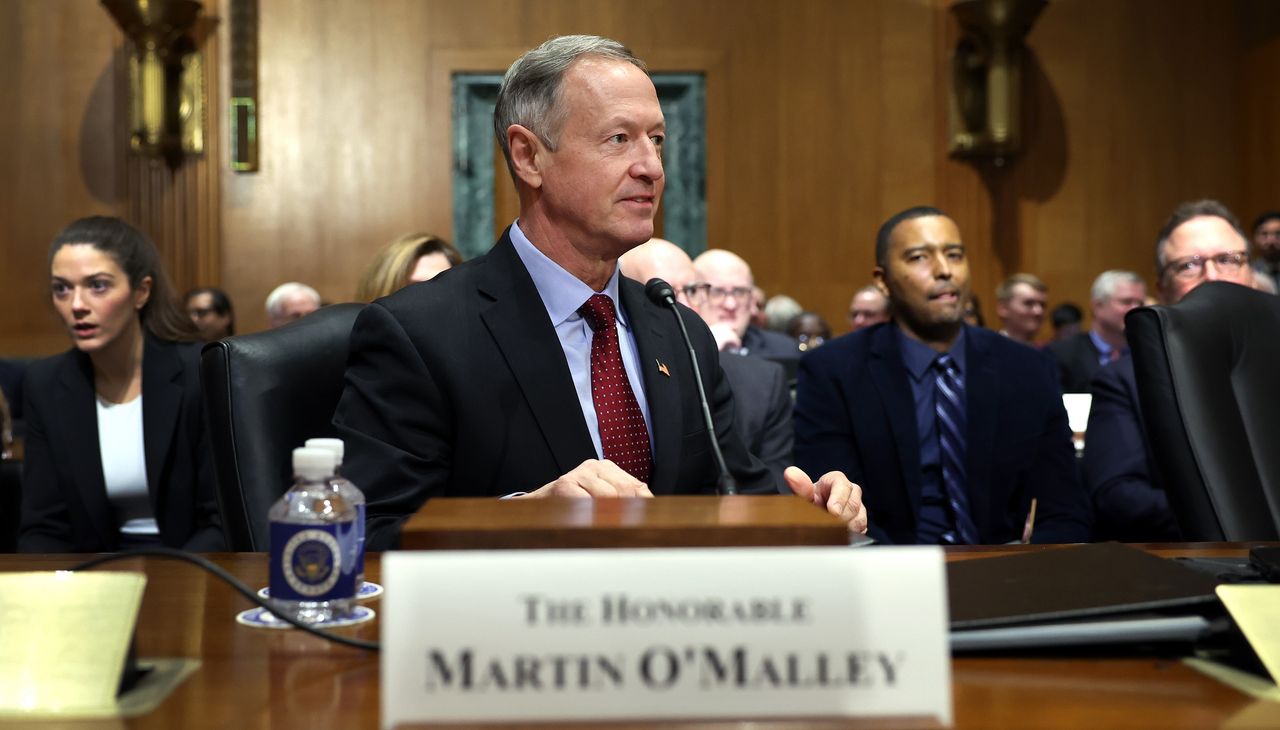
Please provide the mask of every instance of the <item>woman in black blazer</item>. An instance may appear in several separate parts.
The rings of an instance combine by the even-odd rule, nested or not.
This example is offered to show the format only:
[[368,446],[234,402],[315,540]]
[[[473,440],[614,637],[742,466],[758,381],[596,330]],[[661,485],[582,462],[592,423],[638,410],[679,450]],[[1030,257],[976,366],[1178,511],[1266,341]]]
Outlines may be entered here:
[[68,352],[31,364],[24,386],[24,414],[27,424],[23,470],[23,509],[18,545],[21,552],[98,552],[158,544],[196,551],[225,550],[216,502],[200,392],[198,354],[192,322],[177,306],[155,246],[140,232],[117,218],[93,217],[76,220],[54,239],[49,255],[53,304],[75,345]]

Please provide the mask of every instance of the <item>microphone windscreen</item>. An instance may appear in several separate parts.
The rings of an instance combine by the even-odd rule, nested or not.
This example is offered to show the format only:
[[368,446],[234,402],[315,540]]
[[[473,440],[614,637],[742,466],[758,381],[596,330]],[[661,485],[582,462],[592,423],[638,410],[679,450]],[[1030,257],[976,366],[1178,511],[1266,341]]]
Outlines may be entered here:
[[675,294],[670,284],[660,278],[652,278],[647,283],[645,287],[646,294],[651,301],[661,306],[666,306],[675,301]]

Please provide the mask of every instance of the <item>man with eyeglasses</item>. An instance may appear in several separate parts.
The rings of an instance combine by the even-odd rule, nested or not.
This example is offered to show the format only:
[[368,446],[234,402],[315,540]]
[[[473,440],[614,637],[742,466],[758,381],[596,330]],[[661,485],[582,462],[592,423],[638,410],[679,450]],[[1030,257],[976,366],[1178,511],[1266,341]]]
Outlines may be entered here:
[[[1139,542],[1177,541],[1181,536],[1162,487],[1153,480],[1139,405],[1132,359],[1128,354],[1099,370],[1091,384],[1092,399],[1083,464],[1085,483],[1092,499],[1095,519],[1094,539]],[[1193,289],[1206,281],[1226,281],[1252,287],[1255,273],[1248,263],[1248,241],[1236,217],[1218,201],[1202,200],[1179,205],[1159,233],[1156,245],[1157,293],[1162,304],[1174,305]]]
[[1255,245],[1255,259],[1252,267],[1257,271],[1266,274],[1273,280],[1280,279],[1280,211],[1268,211],[1261,214],[1255,221],[1253,227],[1253,241]]
[[[728,351],[720,351],[719,362],[733,392],[733,426],[750,452],[768,467],[780,492],[789,493],[782,474],[793,462],[792,401],[784,368],[776,363]],[[624,254],[618,261],[623,275],[643,283],[654,277],[665,279],[677,294],[677,300],[696,312],[707,322],[710,315],[707,298],[708,285],[697,281],[692,261],[686,252],[670,241],[654,238]]]
[[761,329],[750,324],[754,281],[750,267],[745,260],[730,251],[712,248],[697,257],[693,261],[698,280],[705,285],[706,307],[703,314],[721,350],[727,350],[754,357],[761,357],[782,363],[786,367],[793,368],[801,354],[796,341],[782,334]]

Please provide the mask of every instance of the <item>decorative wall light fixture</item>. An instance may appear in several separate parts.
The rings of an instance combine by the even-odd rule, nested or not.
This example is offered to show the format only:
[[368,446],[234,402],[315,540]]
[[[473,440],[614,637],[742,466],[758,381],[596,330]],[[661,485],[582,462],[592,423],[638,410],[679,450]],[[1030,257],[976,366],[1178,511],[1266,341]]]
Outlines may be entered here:
[[953,51],[949,122],[950,154],[958,157],[991,158],[998,166],[1019,150],[1021,139],[1021,71],[1024,39],[1040,13],[1047,4],[1047,0],[954,0],[949,9],[959,21],[963,34]]
[[131,150],[141,155],[162,158],[171,169],[179,168],[185,155],[198,155],[204,153],[205,115],[204,63],[192,34],[202,8],[199,0],[101,0],[102,4],[134,46],[129,65],[129,95]]

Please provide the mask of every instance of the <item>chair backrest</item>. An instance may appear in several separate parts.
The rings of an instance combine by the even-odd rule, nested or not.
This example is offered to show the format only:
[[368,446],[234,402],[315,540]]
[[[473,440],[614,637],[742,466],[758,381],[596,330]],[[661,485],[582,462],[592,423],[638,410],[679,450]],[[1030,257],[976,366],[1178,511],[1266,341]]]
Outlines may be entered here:
[[1126,316],[1126,332],[1131,348],[1144,425],[1153,459],[1152,468],[1162,483],[1185,540],[1280,540],[1280,402],[1276,388],[1280,373],[1280,298],[1234,284],[1209,281],[1193,290],[1178,305],[1135,309]]
[[268,509],[291,484],[291,450],[302,445],[307,438],[335,436],[331,420],[342,391],[351,329],[363,304],[334,304],[278,329],[225,339],[205,345],[201,358],[201,376],[218,488],[218,502],[231,551],[265,551],[269,544]]

